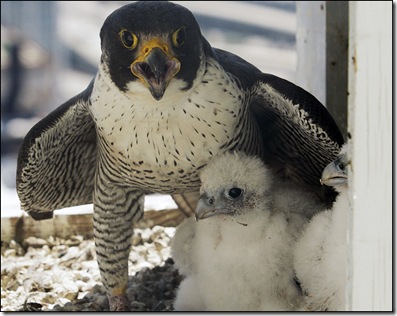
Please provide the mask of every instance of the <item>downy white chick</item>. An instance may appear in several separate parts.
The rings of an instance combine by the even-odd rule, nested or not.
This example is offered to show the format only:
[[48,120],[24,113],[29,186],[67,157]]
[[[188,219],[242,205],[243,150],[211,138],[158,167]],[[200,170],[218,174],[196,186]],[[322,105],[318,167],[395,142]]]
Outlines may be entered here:
[[294,262],[296,275],[306,296],[304,309],[314,311],[341,311],[345,310],[345,295],[347,260],[346,238],[347,234],[347,212],[349,208],[347,166],[349,162],[348,155],[348,146],[346,143],[342,148],[340,153],[335,161],[326,166],[322,174],[321,183],[329,186],[333,186],[339,193],[331,209],[316,214],[310,222],[305,231],[302,237],[297,244],[294,253]]
[[[178,227],[171,246],[171,254],[179,271],[185,276],[178,289],[174,306],[175,310],[196,311],[286,311],[299,309],[302,299],[302,292],[295,279],[293,267],[293,247],[302,229],[307,222],[306,212],[318,206],[311,197],[280,185],[273,186],[273,175],[259,158],[249,157],[241,153],[228,153],[212,160],[201,172],[201,194],[195,214],[197,224],[194,218],[187,219]],[[283,197],[283,207],[279,208],[275,203],[274,196]],[[295,209],[287,210],[290,205]]]

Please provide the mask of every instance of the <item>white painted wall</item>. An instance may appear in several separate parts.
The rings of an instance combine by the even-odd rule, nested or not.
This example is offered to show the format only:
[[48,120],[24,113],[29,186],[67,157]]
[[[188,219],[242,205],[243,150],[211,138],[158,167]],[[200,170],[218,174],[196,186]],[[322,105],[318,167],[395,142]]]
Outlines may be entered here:
[[348,130],[352,137],[351,147],[352,161],[349,176],[352,209],[349,215],[349,246],[348,305],[348,309],[354,311],[392,311],[392,212],[392,81],[392,2],[380,1],[373,2],[351,1],[349,8],[349,69]]

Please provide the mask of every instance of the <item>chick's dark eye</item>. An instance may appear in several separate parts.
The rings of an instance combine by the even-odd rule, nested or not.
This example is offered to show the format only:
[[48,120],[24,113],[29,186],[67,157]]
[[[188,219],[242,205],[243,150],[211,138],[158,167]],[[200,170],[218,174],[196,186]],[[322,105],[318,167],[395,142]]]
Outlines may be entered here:
[[230,199],[236,199],[240,197],[242,195],[243,191],[242,189],[238,188],[232,188],[226,192],[227,197]]
[[174,46],[179,47],[184,44],[186,36],[186,32],[185,27],[181,27],[173,33],[172,37],[172,41]]
[[341,159],[337,158],[339,159],[335,160],[335,162],[336,168],[337,168],[342,171],[344,171],[346,167],[344,163],[343,163]]

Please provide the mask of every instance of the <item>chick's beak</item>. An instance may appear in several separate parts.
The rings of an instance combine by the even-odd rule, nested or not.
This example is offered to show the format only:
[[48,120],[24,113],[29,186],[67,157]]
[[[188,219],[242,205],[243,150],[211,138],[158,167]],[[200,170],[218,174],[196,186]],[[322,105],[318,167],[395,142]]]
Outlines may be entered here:
[[233,212],[221,202],[211,196],[208,196],[204,194],[199,198],[197,206],[195,212],[195,217],[196,221],[214,216],[221,214],[227,214]]
[[178,59],[172,55],[168,43],[158,38],[153,38],[142,45],[137,57],[130,67],[131,71],[136,77],[140,78],[145,85],[147,85],[152,95],[156,100],[160,100],[163,96],[167,87],[171,80],[180,70],[180,63]]
[[342,185],[347,183],[347,174],[343,172],[341,172],[340,168],[339,170],[335,162],[332,162],[326,166],[323,171],[322,174],[320,181],[321,185],[333,186]]

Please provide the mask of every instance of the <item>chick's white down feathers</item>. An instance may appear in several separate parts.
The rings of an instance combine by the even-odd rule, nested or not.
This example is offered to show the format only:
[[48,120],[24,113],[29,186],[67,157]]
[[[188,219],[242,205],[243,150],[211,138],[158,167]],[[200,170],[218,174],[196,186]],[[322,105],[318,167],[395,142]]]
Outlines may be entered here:
[[[319,213],[315,215],[308,225],[301,238],[298,242],[294,251],[294,263],[297,277],[301,284],[302,288],[306,294],[305,299],[304,309],[312,311],[341,311],[345,310],[345,296],[347,268],[347,250],[346,246],[347,230],[347,212],[349,207],[347,176],[343,183],[333,186],[339,193],[331,209]],[[338,157],[338,163],[343,163],[342,169],[335,169],[333,177],[345,176],[348,161],[347,157],[348,153],[348,145],[344,144]]]
[[208,165],[202,171],[200,175],[201,185],[200,192],[203,193],[205,192],[210,193],[217,191],[222,188],[232,188],[233,186],[237,186],[249,192],[255,192],[257,197],[265,195],[265,192],[269,190],[273,181],[270,173],[271,171],[264,167],[262,161],[258,158],[250,158],[244,154],[234,152],[236,153],[227,153],[216,158],[210,161]]
[[[294,279],[294,275],[292,251],[297,238],[307,221],[305,208],[320,208],[312,196],[295,188],[287,188],[281,185],[274,185],[272,172],[257,158],[249,157],[241,153],[229,153],[212,160],[203,170],[200,177],[202,182],[201,193],[207,196],[214,196],[214,205],[219,203],[233,211],[229,214],[220,214],[195,222],[193,217],[186,220],[177,228],[171,248],[172,256],[178,269],[185,277],[178,290],[174,306],[176,310],[238,311],[261,310],[272,310],[285,311],[298,309],[302,300],[302,294]],[[243,189],[243,197],[237,202],[223,198],[224,191],[234,187]],[[275,195],[285,196],[281,207],[275,204]],[[287,208],[292,206],[296,208],[292,212]],[[299,194],[288,195],[298,190]]]

